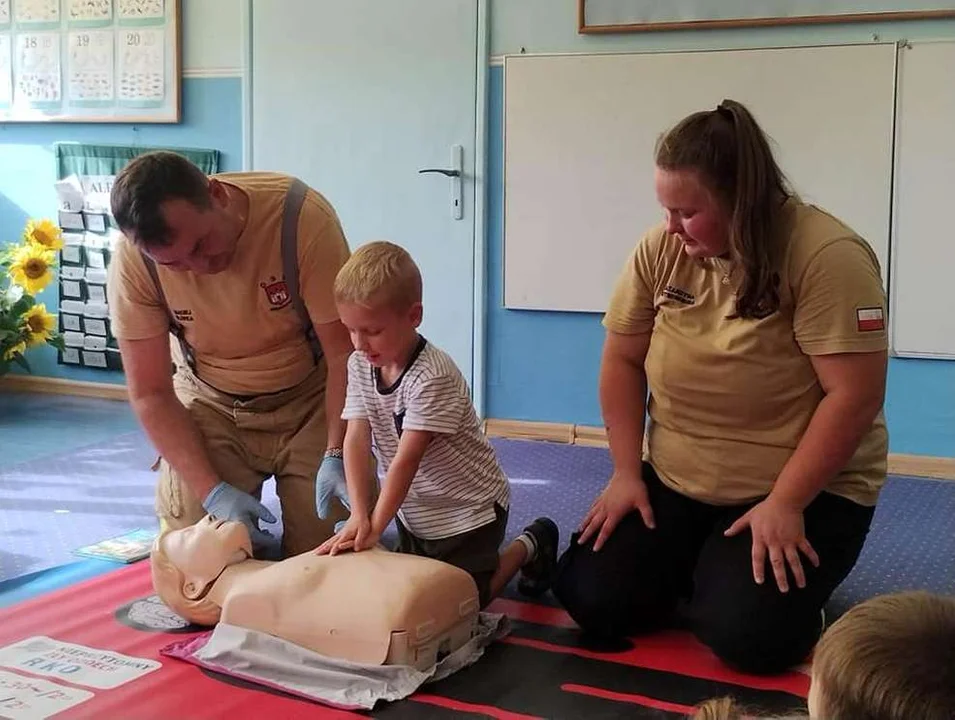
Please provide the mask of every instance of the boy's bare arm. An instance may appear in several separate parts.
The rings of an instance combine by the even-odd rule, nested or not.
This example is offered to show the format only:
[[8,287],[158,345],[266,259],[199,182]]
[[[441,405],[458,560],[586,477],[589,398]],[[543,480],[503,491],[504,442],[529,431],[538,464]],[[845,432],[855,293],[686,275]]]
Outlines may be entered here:
[[346,427],[343,451],[343,460],[350,504],[352,513],[366,517],[370,516],[373,493],[374,478],[372,476],[371,451],[371,429],[368,420],[364,419],[350,420]]
[[402,433],[397,452],[384,480],[382,491],[371,517],[372,533],[377,536],[381,534],[395,516],[405,498],[419,467],[422,458],[433,437],[433,432],[407,429]]

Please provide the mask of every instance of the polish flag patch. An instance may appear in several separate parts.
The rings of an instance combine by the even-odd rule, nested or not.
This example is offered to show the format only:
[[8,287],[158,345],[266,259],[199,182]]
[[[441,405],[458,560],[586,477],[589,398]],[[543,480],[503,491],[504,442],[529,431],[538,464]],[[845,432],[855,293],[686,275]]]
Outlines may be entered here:
[[881,331],[885,329],[883,308],[877,307],[857,308],[857,328],[859,332],[864,332]]

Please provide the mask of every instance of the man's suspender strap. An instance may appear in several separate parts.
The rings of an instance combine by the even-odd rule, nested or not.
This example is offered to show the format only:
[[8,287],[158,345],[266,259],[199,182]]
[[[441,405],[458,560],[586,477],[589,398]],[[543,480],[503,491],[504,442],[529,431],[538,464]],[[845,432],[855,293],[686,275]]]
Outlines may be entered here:
[[177,338],[183,356],[193,373],[196,373],[195,353],[185,338],[185,330],[175,317],[170,308],[160,282],[154,261],[144,253],[142,253],[143,260],[156,288],[159,299],[165,310],[170,324],[170,332]]
[[[324,353],[300,293],[297,232],[299,217],[307,189],[306,185],[299,179],[293,178],[285,198],[281,231],[281,256],[284,277],[292,305],[298,315],[303,332],[308,340],[312,352],[314,363],[318,363]],[[159,278],[154,261],[146,254],[142,253],[144,263],[156,288],[158,297],[166,312],[170,325],[170,331],[178,340],[182,354],[194,374],[196,374],[196,364],[194,351],[185,338],[185,328],[178,321],[169,306]]]
[[323,351],[300,293],[297,232],[300,211],[307,191],[306,185],[297,178],[293,178],[286,195],[281,232],[281,251],[284,277],[293,307],[298,315],[303,331],[310,345],[314,361],[317,365],[323,354]]

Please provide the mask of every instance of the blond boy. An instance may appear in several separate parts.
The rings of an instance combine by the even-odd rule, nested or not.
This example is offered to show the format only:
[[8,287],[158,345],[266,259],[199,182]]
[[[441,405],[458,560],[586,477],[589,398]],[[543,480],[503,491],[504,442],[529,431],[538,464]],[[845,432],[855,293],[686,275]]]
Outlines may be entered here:
[[[398,527],[398,550],[442,560],[470,572],[478,587],[482,607],[495,597],[519,570],[523,570],[519,588],[528,595],[545,591],[556,567],[558,528],[549,518],[537,518],[499,554],[509,516],[510,486],[477,419],[465,380],[452,359],[417,332],[423,315],[421,275],[414,261],[403,248],[388,242],[373,242],[358,249],[337,275],[334,290],[336,304],[356,350],[349,359],[347,393],[342,418],[348,421],[343,451],[350,518],[338,533],[318,548],[320,554],[372,548],[393,519]],[[385,474],[380,493],[375,500],[376,483],[366,461],[372,447]]]

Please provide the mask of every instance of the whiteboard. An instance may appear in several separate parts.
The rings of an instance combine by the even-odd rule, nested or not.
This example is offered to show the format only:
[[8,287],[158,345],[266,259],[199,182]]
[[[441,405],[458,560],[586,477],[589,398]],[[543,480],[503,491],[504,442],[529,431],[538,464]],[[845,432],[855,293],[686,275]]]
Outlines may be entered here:
[[955,127],[955,89],[951,82],[951,68],[955,67],[955,42],[918,43],[900,51],[897,130],[896,201],[890,314],[893,352],[901,356],[940,357],[955,358],[955,303],[952,298],[952,266],[955,259],[955,243],[947,217],[955,199],[955,143],[952,132]]
[[507,308],[594,312],[604,312],[621,266],[643,233],[663,218],[653,187],[653,146],[659,134],[689,112],[713,108],[725,97],[745,103],[773,140],[780,165],[802,197],[839,216],[870,242],[881,261],[884,279],[888,278],[896,50],[892,42],[863,45],[689,52],[585,55],[522,55],[505,57],[504,144],[505,203],[504,210],[504,303]]

